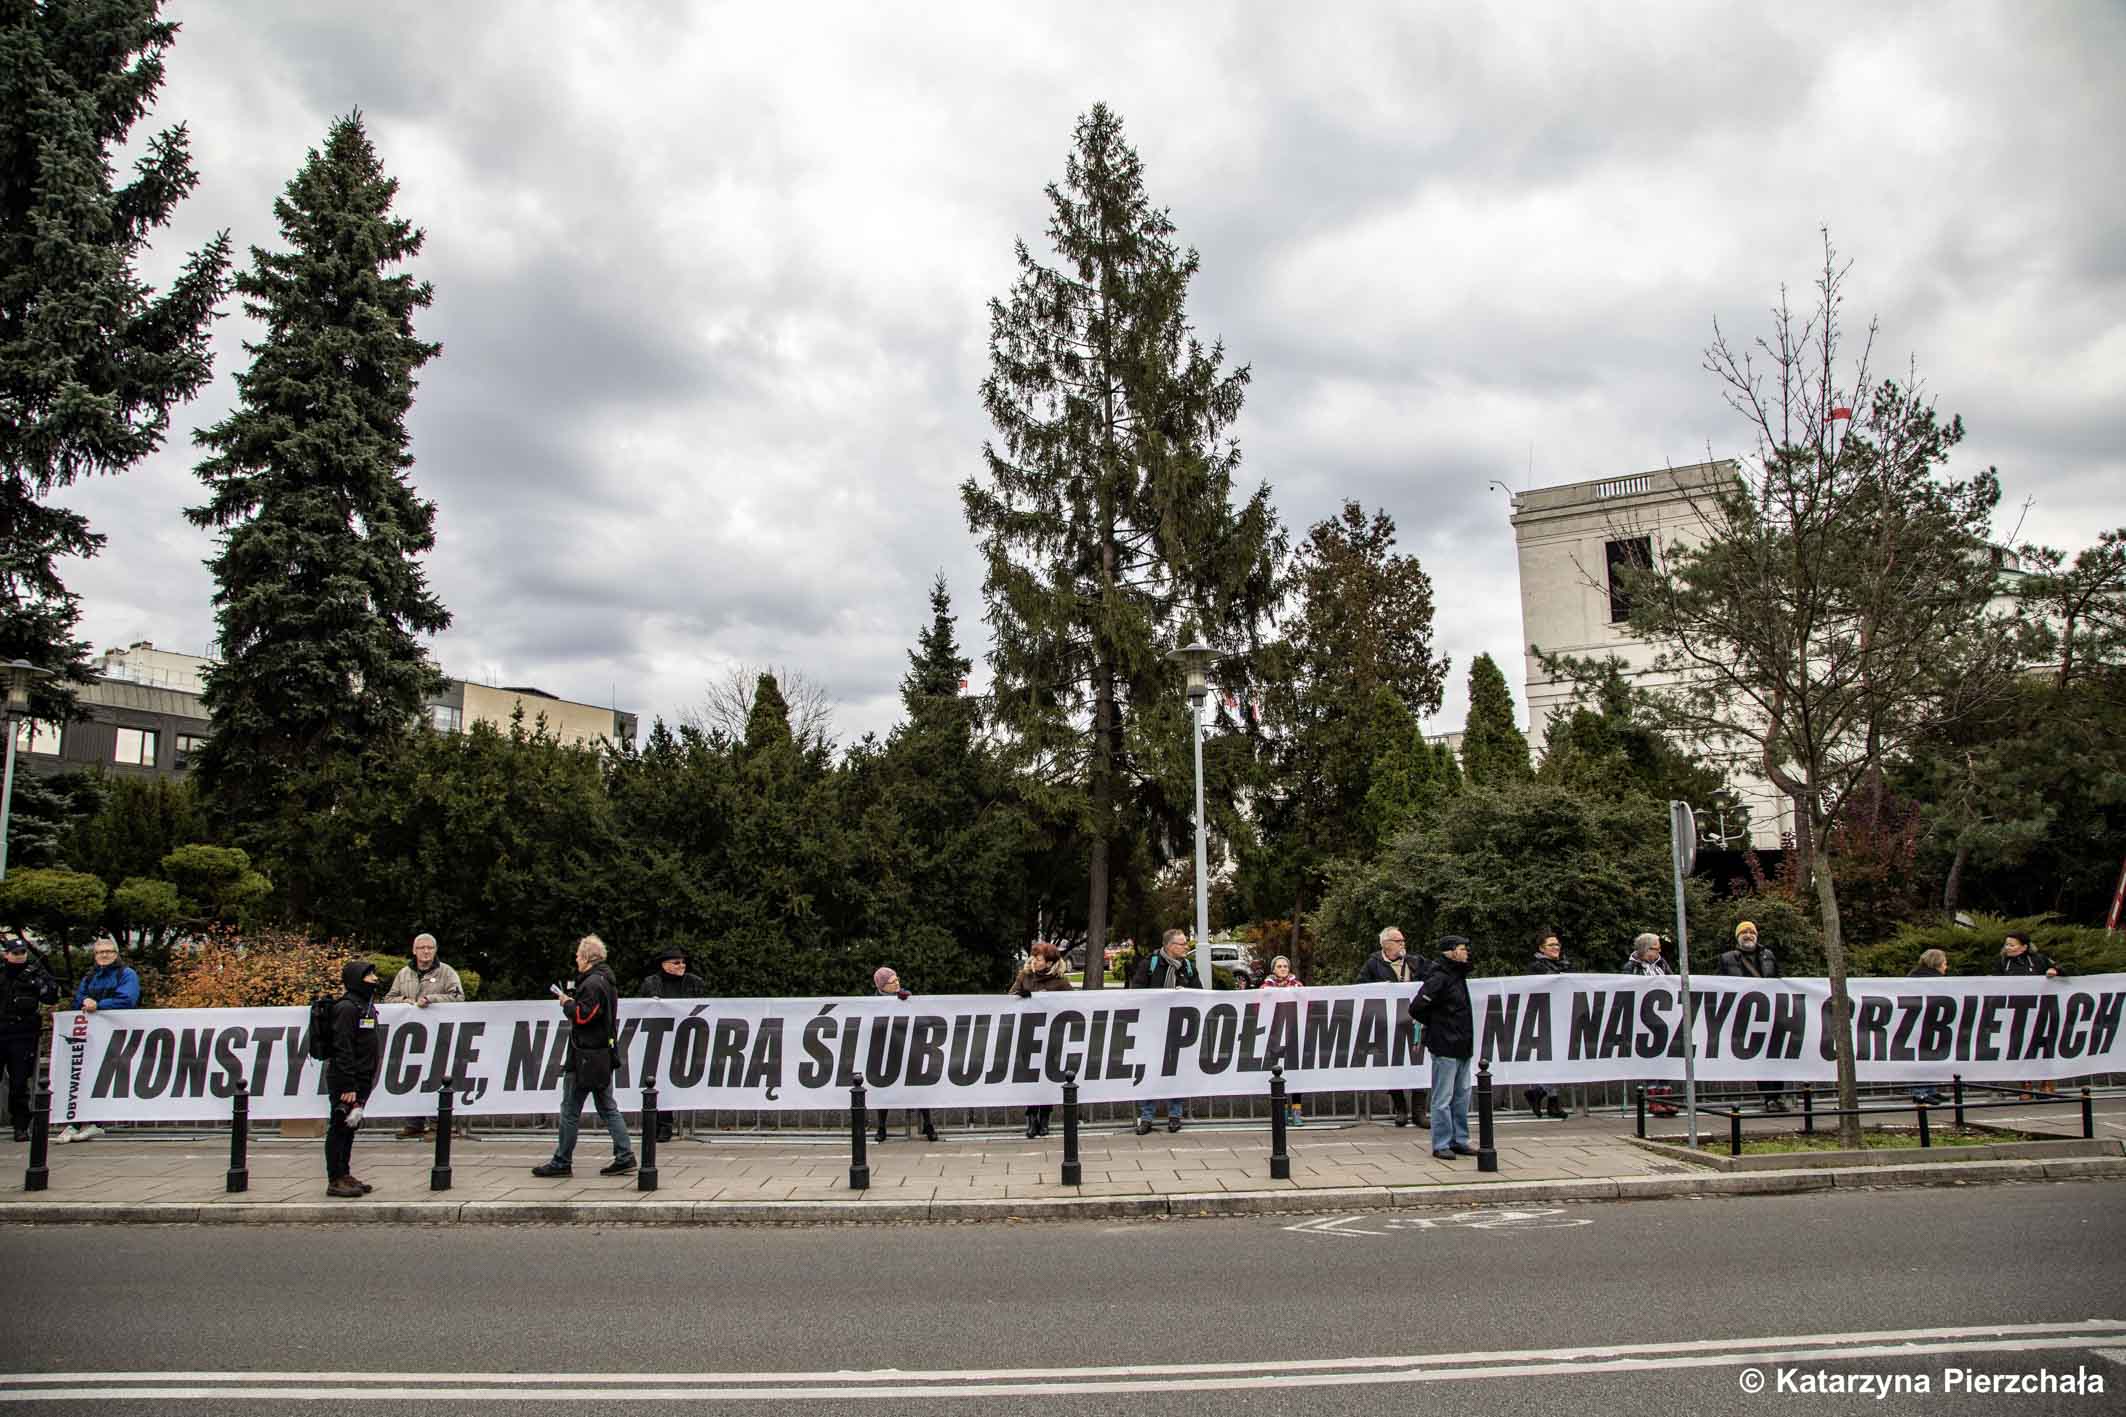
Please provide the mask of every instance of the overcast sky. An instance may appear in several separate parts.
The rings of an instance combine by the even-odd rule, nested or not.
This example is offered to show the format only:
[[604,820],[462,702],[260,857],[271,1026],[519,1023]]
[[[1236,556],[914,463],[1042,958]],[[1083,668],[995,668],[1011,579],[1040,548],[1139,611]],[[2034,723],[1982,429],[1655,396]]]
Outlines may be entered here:
[[[986,650],[977,563],[956,490],[980,465],[988,300],[1008,290],[1015,237],[1037,247],[1076,117],[1100,99],[1122,114],[1154,195],[1202,256],[1192,321],[1254,372],[1240,437],[1248,480],[1267,479],[1294,540],[1347,497],[1388,510],[1433,577],[1455,684],[1433,728],[1460,726],[1469,658],[1488,649],[1519,693],[1523,669],[1513,538],[1495,478],[1518,490],[1746,451],[1745,432],[1699,364],[1713,324],[1754,335],[1781,283],[1808,284],[1825,224],[1853,266],[1850,316],[1879,315],[1893,363],[1912,355],[1942,406],[1968,422],[1961,469],[1997,464],[2021,536],[2075,549],[2126,516],[2126,201],[2118,175],[2126,7],[2113,4],[1371,6],[428,4],[199,3],[169,6],[183,27],[152,125],[188,122],[201,183],[156,251],[155,279],[213,230],[273,246],[272,201],[334,117],[357,107],[428,246],[414,267],[437,291],[420,333],[443,342],[412,415],[417,487],[440,507],[429,577],[456,619],[435,646],[447,672],[673,718],[733,662],[799,666],[836,698],[838,737],[887,728],[933,574],[947,575],[974,657]],[[70,571],[96,649],[141,639],[196,653],[212,643],[210,541],[179,514],[202,497],[189,433],[226,412],[248,327],[230,302],[212,388],[183,411],[160,457],[71,494],[110,545]]]

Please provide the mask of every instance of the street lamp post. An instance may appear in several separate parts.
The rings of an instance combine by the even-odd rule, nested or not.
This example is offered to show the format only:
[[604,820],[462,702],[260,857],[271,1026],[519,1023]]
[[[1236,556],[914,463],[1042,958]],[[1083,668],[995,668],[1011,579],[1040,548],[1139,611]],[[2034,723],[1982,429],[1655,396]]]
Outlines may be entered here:
[[1195,863],[1196,953],[1199,976],[1206,991],[1216,987],[1209,949],[1207,861],[1207,826],[1205,814],[1201,719],[1202,708],[1209,695],[1208,670],[1218,657],[1215,649],[1199,640],[1172,652],[1171,657],[1181,662],[1185,671],[1194,762],[1195,809]]
[[48,672],[26,660],[16,659],[6,664],[5,734],[6,738],[4,774],[0,774],[0,881],[6,878],[13,780],[15,771],[17,724],[29,714],[31,687],[36,680],[47,676]]

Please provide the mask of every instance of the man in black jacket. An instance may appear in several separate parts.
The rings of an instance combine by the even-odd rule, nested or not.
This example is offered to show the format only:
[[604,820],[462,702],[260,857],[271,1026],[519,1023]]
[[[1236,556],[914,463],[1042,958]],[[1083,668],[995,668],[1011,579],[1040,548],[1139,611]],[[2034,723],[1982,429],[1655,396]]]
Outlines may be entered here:
[[327,1195],[337,1198],[360,1198],[374,1188],[351,1173],[351,1152],[362,1109],[374,1087],[382,1054],[382,1032],[374,999],[378,978],[374,965],[366,959],[351,959],[342,966],[343,995],[333,1006],[331,1056],[324,1069],[331,1110],[326,1139]]
[[[2022,930],[2015,930],[2005,937],[2002,952],[1994,973],[2001,976],[2019,976],[2058,979],[2064,973],[2053,959],[2032,947],[2030,936]],[[2049,1093],[2056,1091],[2056,1081],[2044,1078],[2033,1085],[2036,1092]],[[2033,1091],[2026,1091],[2021,1094],[2026,1099],[2033,1095]]]
[[[685,999],[706,997],[707,989],[701,978],[691,973],[684,949],[676,943],[665,947],[656,958],[657,968],[643,977],[638,987],[638,997],[650,999]],[[672,1141],[674,1133],[674,1114],[669,1110],[659,1110],[657,1126],[657,1141],[661,1144]]]
[[[1359,984],[1386,983],[1408,984],[1422,982],[1426,971],[1422,965],[1408,956],[1405,938],[1400,928],[1392,925],[1381,930],[1378,937],[1379,948],[1362,964],[1356,980]],[[1394,1125],[1400,1129],[1417,1121],[1418,1094],[1415,1088],[1407,1091],[1391,1090],[1389,1094],[1394,1115]]]
[[1410,1006],[1410,1015],[1422,1026],[1421,1040],[1432,1060],[1431,1101],[1431,1137],[1433,1157],[1443,1160],[1476,1155],[1468,1140],[1468,1110],[1472,1084],[1475,1031],[1472,1003],[1467,984],[1470,968],[1468,939],[1449,935],[1439,942],[1441,956]]
[[35,1074],[38,1048],[43,1035],[42,1008],[56,1003],[60,996],[58,984],[40,964],[32,959],[27,942],[18,936],[7,940],[4,952],[4,968],[0,968],[0,1066],[7,1074],[7,1101],[14,1142],[29,1141],[30,1109],[30,1084]]
[[[1574,967],[1563,956],[1559,933],[1553,928],[1546,928],[1538,933],[1535,952],[1528,967],[1528,973],[1535,975],[1554,975],[1572,972]],[[1547,1102],[1548,1117],[1558,1120],[1567,1120],[1558,1094],[1555,1089],[1538,1084],[1523,1090],[1532,1113],[1543,1116]]]
[[[1159,988],[1206,988],[1189,949],[1189,935],[1177,927],[1164,933],[1160,947],[1139,960],[1130,978],[1129,987],[1136,989]],[[1150,1134],[1160,1101],[1140,1100],[1135,1130],[1138,1135]],[[1172,1134],[1181,1130],[1183,1125],[1183,1100],[1167,1098],[1164,1102],[1168,1112],[1167,1131]]]
[[[1719,956],[1716,972],[1719,976],[1770,979],[1780,977],[1775,953],[1768,944],[1760,944],[1757,927],[1747,920],[1737,923],[1735,931],[1736,947]],[[1766,1113],[1784,1113],[1789,1110],[1783,1100],[1784,1084],[1776,1081],[1761,1081],[1758,1085]]]
[[615,1049],[619,1033],[617,987],[606,960],[607,948],[597,935],[586,935],[578,944],[576,955],[577,977],[560,998],[560,1006],[571,1027],[559,1108],[557,1148],[551,1161],[532,1169],[532,1175],[543,1178],[570,1177],[584,1100],[591,1100],[614,1145],[614,1158],[599,1174],[614,1177],[632,1172],[638,1167],[630,1136],[614,1095]]

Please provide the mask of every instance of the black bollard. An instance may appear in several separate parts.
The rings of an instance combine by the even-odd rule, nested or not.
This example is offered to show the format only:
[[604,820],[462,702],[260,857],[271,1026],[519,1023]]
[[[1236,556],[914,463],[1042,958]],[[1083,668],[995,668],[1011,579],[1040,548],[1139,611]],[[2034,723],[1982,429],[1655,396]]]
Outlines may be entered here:
[[1075,1186],[1082,1184],[1082,1169],[1079,1154],[1078,1126],[1079,1122],[1078,1091],[1074,1073],[1066,1073],[1062,1088],[1063,1132],[1063,1154],[1061,1166],[1061,1184]]
[[1961,1073],[1952,1074],[1952,1089],[1955,1125],[1960,1131],[1965,1127],[1964,1094]]
[[1290,1160],[1287,1147],[1286,1086],[1281,1065],[1273,1066],[1270,1092],[1272,1145],[1270,1159],[1270,1175],[1272,1179],[1290,1180]]
[[1729,1113],[1730,1135],[1730,1157],[1739,1157],[1742,1153],[1742,1116],[1738,1106]]
[[230,1139],[230,1160],[225,1182],[225,1190],[229,1193],[242,1193],[248,1190],[248,1174],[247,1155],[249,1128],[249,1096],[247,1084],[239,1079],[235,1086],[232,1108],[232,1123]]
[[1919,1145],[1924,1149],[1931,1148],[1931,1131],[1929,1115],[1929,1104],[1920,1101],[1916,1106],[1918,1118]]
[[2080,1092],[2081,1114],[2084,1139],[2094,1139],[2094,1132],[2093,1102],[2091,1089],[2085,1085]]
[[1804,1083],[1801,1090],[1803,1117],[1803,1134],[1814,1135],[1813,1098],[1812,1084]]
[[867,1160],[867,1118],[864,1085],[859,1081],[851,1088],[851,1114],[852,1160],[849,1175],[849,1188],[853,1190],[869,1189],[870,1171]]
[[49,1120],[51,1094],[48,1087],[40,1086],[34,1094],[30,1146],[23,1190],[29,1192],[41,1192],[48,1188]]
[[454,1094],[450,1087],[439,1089],[435,1127],[435,1141],[430,1183],[431,1191],[449,1191],[452,1186],[451,1144],[454,1127]]
[[1644,1086],[1636,1088],[1636,1136],[1642,1140],[1646,1138],[1646,1094]]
[[1479,1129],[1477,1168],[1480,1173],[1496,1173],[1499,1168],[1495,1145],[1492,1083],[1488,1060],[1479,1063],[1477,1089]]
[[643,1134],[637,1174],[637,1191],[650,1192],[657,1190],[659,1181],[656,1159],[657,1135],[659,1127],[658,1093],[654,1086],[643,1089],[642,1108],[642,1126]]

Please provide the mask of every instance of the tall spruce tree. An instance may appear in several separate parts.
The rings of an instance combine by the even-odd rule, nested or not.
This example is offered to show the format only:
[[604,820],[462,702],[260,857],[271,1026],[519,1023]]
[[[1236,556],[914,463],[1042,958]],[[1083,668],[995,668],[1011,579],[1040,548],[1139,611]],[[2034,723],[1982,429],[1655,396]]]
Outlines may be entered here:
[[[434,507],[413,489],[406,416],[413,402],[416,372],[441,350],[414,334],[413,313],[431,304],[431,287],[394,268],[420,252],[423,234],[392,211],[397,185],[385,172],[357,114],[336,121],[274,205],[285,251],[252,250],[252,265],[235,282],[263,336],[245,346],[254,361],[237,379],[239,403],[226,419],[195,436],[212,453],[197,468],[212,495],[188,517],[224,533],[212,559],[222,660],[206,676],[204,695],[214,728],[197,766],[199,782],[246,839],[285,859],[305,837],[303,821],[341,792],[363,756],[409,731],[442,679],[416,637],[450,624],[417,559],[434,545]],[[300,875],[275,871],[301,900]]]
[[127,183],[113,186],[112,156],[153,105],[178,25],[159,19],[156,0],[49,1],[0,5],[0,411],[0,661],[24,658],[56,673],[35,691],[38,715],[63,717],[88,674],[87,645],[74,635],[80,608],[58,572],[61,558],[93,556],[105,542],[82,515],[46,500],[82,476],[119,474],[160,448],[174,407],[192,396],[212,375],[208,331],[227,286],[229,242],[224,232],[190,255],[169,288],[160,294],[137,277],[135,264],[197,180],[182,124],[149,137]]
[[1532,780],[1533,773],[1527,741],[1516,723],[1511,695],[1501,671],[1488,654],[1479,654],[1472,663],[1469,676],[1470,705],[1461,746],[1461,764],[1471,786],[1494,787]]
[[[986,558],[985,599],[995,634],[996,715],[1039,782],[1070,805],[1088,847],[1088,957],[1097,959],[1107,937],[1114,853],[1145,815],[1178,840],[1190,809],[1189,714],[1178,669],[1166,656],[1190,630],[1230,657],[1257,651],[1260,627],[1279,594],[1285,542],[1264,485],[1237,508],[1232,499],[1240,449],[1227,432],[1242,406],[1248,370],[1225,371],[1222,345],[1206,348],[1192,333],[1185,306],[1198,255],[1176,245],[1174,222],[1148,198],[1141,164],[1113,111],[1099,104],[1078,121],[1062,183],[1047,186],[1053,266],[1016,244],[1019,275],[1008,298],[991,302],[990,371],[981,393],[998,438],[984,447],[986,475],[963,486],[964,510]],[[1229,685],[1245,679],[1246,665],[1228,658],[1219,677]]]

